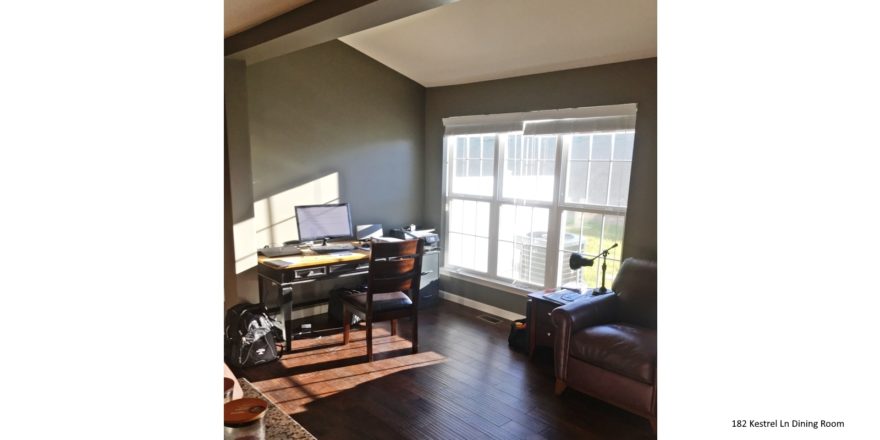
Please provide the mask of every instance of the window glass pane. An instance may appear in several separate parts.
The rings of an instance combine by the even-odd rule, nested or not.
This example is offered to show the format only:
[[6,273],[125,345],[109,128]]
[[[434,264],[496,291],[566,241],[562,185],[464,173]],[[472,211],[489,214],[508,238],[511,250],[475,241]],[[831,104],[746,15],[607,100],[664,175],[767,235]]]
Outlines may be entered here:
[[514,257],[513,248],[514,246],[512,242],[499,242],[498,249],[498,254],[497,275],[500,277],[509,278],[513,278],[513,261]]
[[[564,200],[568,203],[585,204],[603,206],[626,207],[629,191],[629,183],[631,171],[631,159],[633,148],[634,132],[630,131],[585,135],[578,134],[564,138],[569,150],[568,159],[565,165],[567,170]],[[590,153],[587,160],[582,159],[588,150]]]
[[461,232],[470,235],[474,235],[476,231],[476,202],[466,200],[462,202],[462,213],[461,215],[463,220]]
[[[456,136],[456,146],[453,164],[455,168],[450,184],[450,192],[454,194],[491,196],[494,190],[494,143],[495,135],[482,135],[478,136]],[[483,139],[492,139],[491,144],[484,145]]]
[[566,192],[565,201],[571,203],[586,203],[586,194],[589,162],[585,161],[572,161],[569,165],[567,176]]
[[485,273],[488,269],[488,238],[476,237],[474,243],[475,248],[474,251],[474,263],[472,267],[477,270]]
[[486,202],[456,199],[450,199],[449,204],[448,218],[449,242],[447,246],[447,263],[451,265],[486,272],[488,265],[488,245],[490,204]]
[[522,135],[516,134],[508,135],[508,158],[512,157],[515,158],[520,158],[522,154]]
[[556,136],[551,137],[542,137],[540,147],[540,158],[546,160],[555,160],[556,142]]
[[447,260],[448,264],[452,265],[461,266],[461,235],[453,232],[448,233],[447,254]]
[[489,203],[476,203],[476,235],[484,237],[489,237],[490,209]]
[[483,136],[483,142],[482,157],[485,159],[494,159],[495,140],[495,136]]
[[537,285],[543,286],[546,272],[546,258],[547,232],[549,224],[549,209],[537,207],[519,206],[504,204],[500,208],[498,253],[496,272],[500,276]]
[[515,222],[514,231],[515,235],[514,240],[520,242],[530,242],[532,229],[532,218],[531,213],[533,208],[524,206],[516,206],[515,213]]
[[600,251],[603,223],[603,215],[595,213],[581,213],[581,227],[579,239],[581,244],[580,248],[580,252],[593,256],[597,255]]
[[537,235],[533,235],[533,240],[532,244],[543,247],[547,247],[547,233],[549,221],[549,210],[545,208],[532,208],[532,219],[531,232]]
[[591,204],[604,205],[607,203],[610,168],[610,162],[591,162],[589,171],[588,186],[587,203]]
[[523,149],[519,156],[516,143],[509,143],[506,150],[507,162],[505,168],[505,177],[503,181],[502,197],[509,198],[543,201],[551,201],[553,197],[553,189],[555,177],[555,162],[548,159],[546,164],[541,160],[542,150],[546,149],[547,157],[555,158],[556,142],[556,136],[525,136],[523,140]]
[[589,155],[590,137],[585,135],[573,135],[572,140],[570,155],[570,159],[575,160],[589,160]]
[[469,137],[468,148],[468,158],[481,158],[481,140],[479,136],[473,136]]
[[453,161],[455,165],[454,176],[457,177],[463,177],[467,176],[467,161],[463,159]]
[[[615,243],[622,244],[624,229],[624,217],[622,216],[606,214],[605,217],[602,244],[603,249],[606,249]],[[621,245],[609,251],[609,258],[620,260],[621,256]]]
[[625,133],[619,133],[614,135],[614,148],[613,159],[616,160],[632,161],[632,157],[634,140],[634,132],[627,132]]
[[462,235],[461,243],[461,266],[468,268],[475,268],[474,262],[475,256],[475,237],[471,235]]
[[481,166],[481,176],[493,176],[494,171],[493,168],[493,161],[489,160],[482,160],[484,161],[480,161],[482,165]]
[[566,211],[563,217],[562,229],[561,233],[563,234],[561,248],[566,251],[575,252],[580,252],[582,239],[581,237],[582,215],[580,212],[576,212]]
[[631,162],[612,162],[611,167],[611,179],[609,191],[609,197],[608,204],[612,206],[619,206],[623,207],[627,206],[628,193],[630,174]]
[[467,138],[459,136],[455,138],[455,158],[466,158],[467,144]]
[[532,284],[544,286],[544,276],[546,264],[546,248],[533,246],[522,245],[519,264],[515,269],[518,275],[517,279],[528,282]]
[[619,245],[610,251],[607,258],[606,287],[610,287],[619,268],[623,235],[624,216],[595,213],[563,211],[563,228],[560,246],[560,265],[558,271],[559,283],[577,282],[589,287],[599,287],[601,283],[601,259],[595,261],[593,266],[585,266],[576,271],[572,271],[567,264],[573,252],[578,252],[589,258],[594,258],[603,250],[609,248],[615,243]]
[[449,201],[448,222],[448,227],[450,231],[455,232],[462,232],[462,210],[461,208],[462,200],[453,199]]
[[610,160],[611,158],[612,134],[598,134],[594,135],[593,134],[591,160]]
[[515,209],[515,205],[509,205],[505,204],[500,207],[499,222],[499,240],[502,240],[512,242],[514,238]]
[[468,167],[467,176],[470,177],[480,177],[481,173],[481,167],[480,160],[476,160],[470,159],[467,166]]

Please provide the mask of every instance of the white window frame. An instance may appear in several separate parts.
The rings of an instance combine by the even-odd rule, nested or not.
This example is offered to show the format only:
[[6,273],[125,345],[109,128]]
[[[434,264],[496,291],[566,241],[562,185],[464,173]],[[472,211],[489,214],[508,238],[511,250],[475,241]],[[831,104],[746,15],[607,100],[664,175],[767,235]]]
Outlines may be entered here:
[[[521,294],[540,289],[558,286],[560,243],[563,211],[618,215],[626,217],[627,207],[607,206],[565,202],[565,185],[568,175],[567,165],[571,144],[571,134],[556,134],[554,193],[550,202],[503,197],[503,184],[508,138],[512,134],[523,134],[523,130],[511,130],[511,120],[527,121],[532,120],[563,119],[567,117],[598,114],[619,115],[624,107],[635,116],[635,104],[626,104],[619,106],[609,106],[498,115],[483,115],[490,122],[487,127],[494,127],[502,130],[481,132],[477,129],[463,132],[447,132],[443,138],[442,209],[442,243],[449,243],[449,203],[451,199],[468,200],[489,203],[489,230],[487,260],[487,269],[486,273],[463,267],[449,265],[447,256],[448,246],[443,246],[442,259],[443,273],[473,280],[479,283],[510,292]],[[544,281],[543,286],[509,278],[497,276],[497,269],[500,207],[504,204],[545,208],[549,210]],[[491,196],[452,193],[451,184],[454,174],[453,158],[454,148],[448,142],[452,136],[495,135],[494,168],[494,190]],[[615,133],[620,130],[594,130],[589,134]],[[622,246],[626,231],[624,227],[624,235],[621,239]],[[445,122],[460,118],[447,118]],[[603,242],[599,245],[607,247]]]

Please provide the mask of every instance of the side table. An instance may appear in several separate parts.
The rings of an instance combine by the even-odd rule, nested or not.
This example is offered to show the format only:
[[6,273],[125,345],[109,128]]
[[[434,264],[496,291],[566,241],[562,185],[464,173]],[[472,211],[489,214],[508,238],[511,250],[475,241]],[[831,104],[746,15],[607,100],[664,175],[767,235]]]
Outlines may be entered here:
[[[560,306],[570,303],[547,296],[546,294],[553,292],[536,291],[528,294],[528,298],[529,320],[528,324],[529,334],[529,348],[528,353],[529,357],[533,356],[536,348],[541,347],[546,347],[552,350],[554,345],[554,340],[555,328],[551,320],[551,314],[552,310]],[[589,289],[583,293],[582,299],[576,299],[575,301],[587,300],[592,297],[592,289]],[[608,290],[607,294],[613,294],[612,290]]]
[[550,317],[552,310],[564,304],[563,302],[554,300],[545,296],[545,291],[532,292],[528,294],[529,320],[528,324],[529,334],[529,345],[528,356],[533,357],[536,347],[548,347],[552,349],[554,342],[553,335],[555,330]]

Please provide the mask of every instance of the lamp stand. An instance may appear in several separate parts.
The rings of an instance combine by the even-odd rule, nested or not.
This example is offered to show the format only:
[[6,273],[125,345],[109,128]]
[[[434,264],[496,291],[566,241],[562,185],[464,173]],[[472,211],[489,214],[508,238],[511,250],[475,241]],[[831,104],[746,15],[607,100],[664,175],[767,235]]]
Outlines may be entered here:
[[614,245],[603,251],[599,254],[596,258],[602,257],[602,264],[601,268],[602,270],[601,285],[598,289],[594,289],[592,294],[593,296],[602,295],[608,292],[605,286],[605,282],[607,266],[607,257],[610,250],[617,246],[616,242]]
[[602,254],[603,262],[601,267],[602,271],[601,281],[601,285],[598,289],[594,289],[592,294],[595,296],[600,295],[607,293],[607,290],[605,286],[605,281],[607,265],[606,263],[607,255],[607,251]]

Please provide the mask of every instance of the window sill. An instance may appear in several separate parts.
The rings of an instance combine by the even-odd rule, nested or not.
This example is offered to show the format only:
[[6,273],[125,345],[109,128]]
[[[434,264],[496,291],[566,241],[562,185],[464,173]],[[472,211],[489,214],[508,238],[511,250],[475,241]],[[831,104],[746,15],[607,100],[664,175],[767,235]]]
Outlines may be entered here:
[[538,286],[516,285],[508,283],[455,270],[451,270],[445,267],[441,267],[439,273],[441,275],[488,287],[493,289],[520,296],[526,296],[530,293],[542,289]]

